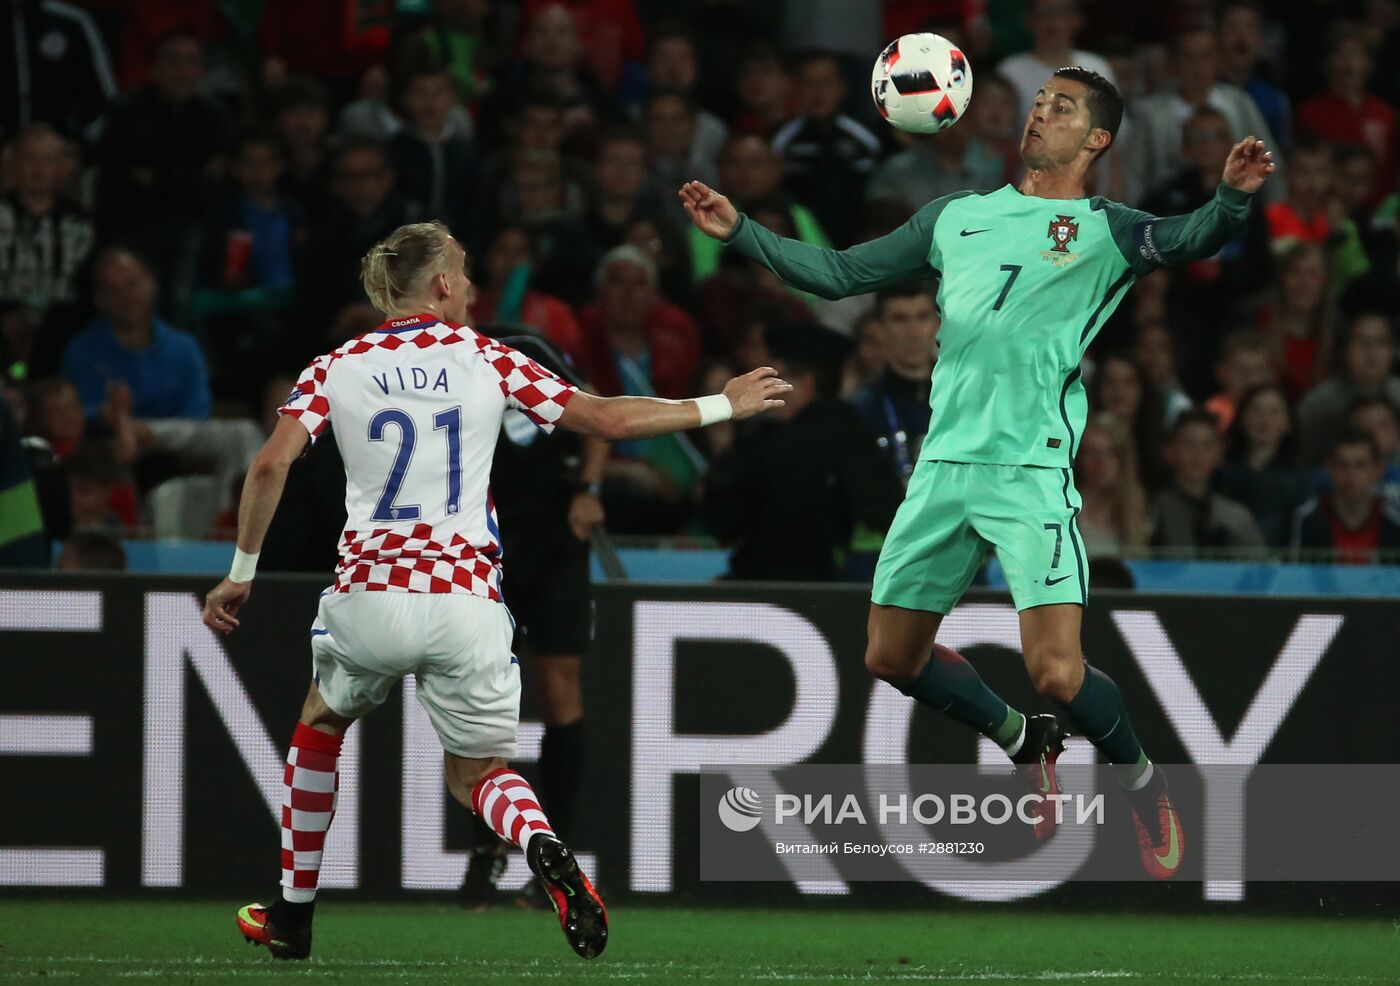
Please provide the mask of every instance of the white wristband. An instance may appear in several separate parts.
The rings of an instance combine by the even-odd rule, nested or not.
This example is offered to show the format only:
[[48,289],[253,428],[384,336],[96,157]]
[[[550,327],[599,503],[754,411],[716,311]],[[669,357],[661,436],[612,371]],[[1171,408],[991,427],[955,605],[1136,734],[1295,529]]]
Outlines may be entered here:
[[254,578],[259,557],[259,553],[248,553],[236,548],[234,557],[228,577],[230,581],[237,583],[244,583],[251,582]]
[[728,398],[723,394],[716,394],[694,399],[700,414],[700,426],[704,427],[717,423],[730,420],[733,414],[733,408]]

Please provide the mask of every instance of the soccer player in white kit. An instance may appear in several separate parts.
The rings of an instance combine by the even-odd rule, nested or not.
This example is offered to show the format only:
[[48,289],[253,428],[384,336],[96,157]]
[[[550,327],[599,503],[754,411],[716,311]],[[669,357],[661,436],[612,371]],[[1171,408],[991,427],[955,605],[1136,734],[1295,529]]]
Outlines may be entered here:
[[279,412],[279,424],[249,468],[240,503],[237,548],[230,575],[207,595],[202,620],[216,632],[231,633],[249,596],[261,547],[292,464],[331,422],[345,464],[347,517],[334,584],[323,593],[311,632],[314,677],[287,758],[282,816],[281,895],[272,905],[250,904],[239,910],[236,923],[245,937],[281,958],[304,959],[310,955],[312,916],[323,846],[335,809],[337,756],[347,727],[383,702],[394,683],[412,673],[422,703],[444,747],[446,781],[454,797],[481,817],[502,838],[520,847],[554,901],[565,936],[578,955],[592,959],[607,945],[606,907],[566,846],[555,836],[528,782],[506,765],[516,752],[520,691],[519,667],[511,651],[513,623],[500,594],[500,539],[488,485],[493,453],[505,412],[518,410],[547,432],[556,425],[609,440],[638,439],[751,416],[780,405],[789,386],[766,366],[734,379],[718,394],[683,402],[637,397],[599,398],[578,390],[520,353],[465,326],[472,290],[463,249],[440,222],[402,226],[365,255],[361,277],[370,299],[389,321],[310,363]]

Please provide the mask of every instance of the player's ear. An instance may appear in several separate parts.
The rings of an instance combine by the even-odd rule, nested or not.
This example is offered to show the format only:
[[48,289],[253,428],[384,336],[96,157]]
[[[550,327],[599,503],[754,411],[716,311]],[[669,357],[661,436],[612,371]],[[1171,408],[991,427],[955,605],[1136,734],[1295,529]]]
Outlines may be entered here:
[[1112,134],[1104,129],[1091,127],[1086,145],[1097,154],[1101,153],[1109,148],[1114,139]]

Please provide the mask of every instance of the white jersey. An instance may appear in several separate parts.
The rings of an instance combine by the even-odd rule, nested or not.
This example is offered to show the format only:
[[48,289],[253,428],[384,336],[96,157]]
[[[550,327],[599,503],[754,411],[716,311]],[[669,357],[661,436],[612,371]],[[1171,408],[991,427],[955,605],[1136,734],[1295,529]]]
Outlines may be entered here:
[[548,432],[560,418],[576,389],[521,353],[464,327],[422,315],[390,321],[310,363],[278,414],[296,417],[315,440],[330,421],[346,468],[346,522],[333,592],[388,591],[470,594],[500,601],[501,553],[499,530],[489,488],[493,455],[505,411],[515,407]]

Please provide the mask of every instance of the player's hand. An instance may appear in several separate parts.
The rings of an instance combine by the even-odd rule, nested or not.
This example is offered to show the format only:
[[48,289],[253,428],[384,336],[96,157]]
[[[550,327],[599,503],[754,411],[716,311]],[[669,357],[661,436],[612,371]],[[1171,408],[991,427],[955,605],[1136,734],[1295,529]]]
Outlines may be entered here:
[[761,367],[730,380],[723,389],[724,396],[729,399],[732,409],[732,420],[745,420],[770,409],[785,406],[780,396],[792,390],[792,385],[777,376],[777,371],[771,367]]
[[568,513],[568,522],[573,535],[580,541],[589,542],[595,530],[605,523],[605,512],[600,499],[588,491],[581,491],[573,497]]
[[240,625],[236,615],[251,594],[252,582],[236,583],[226,578],[206,596],[202,617],[203,623],[212,630],[225,635],[230,633]]
[[1225,163],[1222,179],[1223,183],[1232,188],[1249,193],[1257,192],[1268,176],[1276,170],[1271,151],[1267,150],[1263,142],[1251,135],[1234,145]]
[[682,186],[679,193],[683,206],[693,222],[701,231],[714,238],[724,240],[731,234],[738,221],[739,214],[728,198],[715,191],[699,181],[689,181]]

